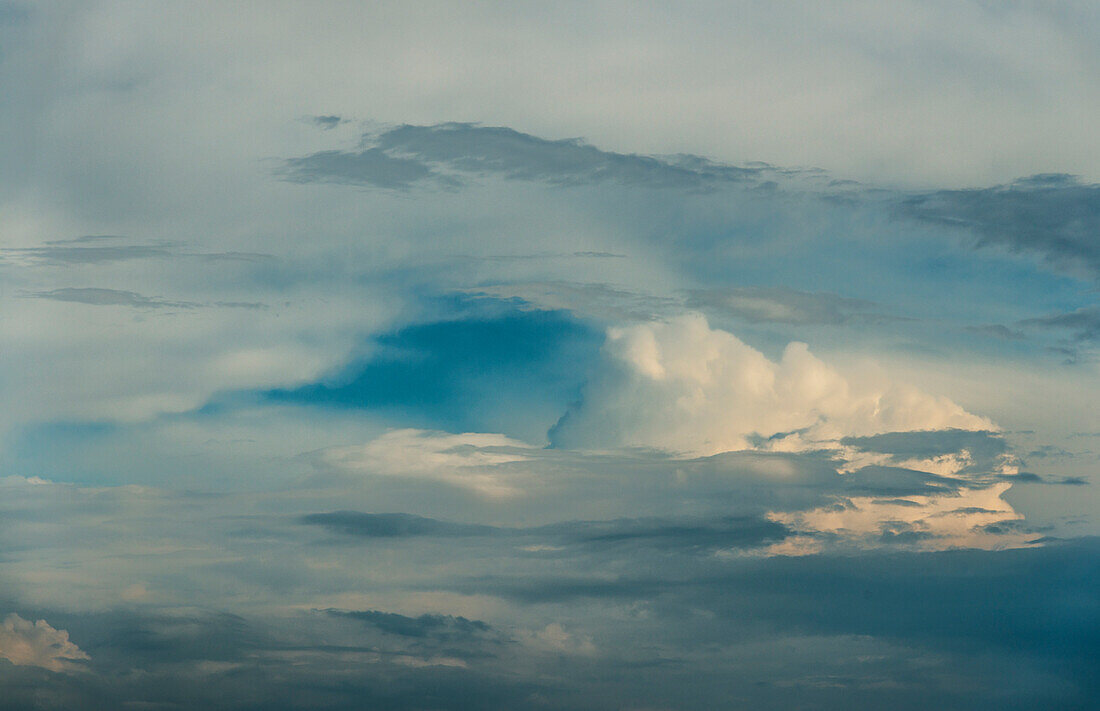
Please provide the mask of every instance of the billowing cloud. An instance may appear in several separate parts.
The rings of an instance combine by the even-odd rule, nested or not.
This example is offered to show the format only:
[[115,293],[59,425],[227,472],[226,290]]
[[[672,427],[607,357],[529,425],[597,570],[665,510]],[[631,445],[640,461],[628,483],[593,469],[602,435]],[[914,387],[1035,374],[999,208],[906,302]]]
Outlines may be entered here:
[[55,629],[44,620],[31,621],[13,613],[7,616],[0,625],[0,657],[16,665],[35,666],[57,672],[68,671],[79,668],[78,664],[89,659],[88,655],[69,639],[68,631]]
[[666,321],[610,329],[603,349],[604,361],[585,388],[583,401],[564,416],[551,433],[555,446],[570,448],[654,447],[695,456],[749,448],[765,442],[770,449],[808,449],[851,436],[864,436],[888,432],[955,428],[975,430],[995,429],[988,419],[969,413],[951,400],[899,384],[874,385],[847,381],[841,374],[811,354],[804,343],[790,343],[777,363],[728,332],[712,329],[702,315],[690,314]]

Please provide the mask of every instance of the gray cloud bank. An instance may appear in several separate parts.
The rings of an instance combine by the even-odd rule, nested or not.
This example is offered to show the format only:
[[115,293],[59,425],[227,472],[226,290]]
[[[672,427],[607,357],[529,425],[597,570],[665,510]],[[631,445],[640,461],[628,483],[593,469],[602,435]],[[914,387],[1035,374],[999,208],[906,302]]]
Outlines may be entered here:
[[286,161],[284,177],[297,182],[333,182],[403,189],[430,178],[444,185],[455,186],[455,177],[440,170],[472,174],[491,174],[514,180],[538,181],[561,186],[613,183],[641,187],[704,190],[726,183],[756,182],[767,170],[762,167],[740,167],[714,163],[697,156],[658,157],[603,151],[579,139],[548,140],[504,127],[488,127],[465,123],[449,123],[430,126],[403,125],[363,139],[370,146],[357,151],[324,151]]
[[1094,275],[1100,273],[1100,185],[1082,183],[1072,175],[1046,174],[1022,179],[1011,183],[982,189],[946,190],[913,196],[902,201],[899,210],[902,215],[922,221],[965,229],[977,234],[980,245],[1002,245],[1014,251],[1039,253],[1055,265],[1082,268]]

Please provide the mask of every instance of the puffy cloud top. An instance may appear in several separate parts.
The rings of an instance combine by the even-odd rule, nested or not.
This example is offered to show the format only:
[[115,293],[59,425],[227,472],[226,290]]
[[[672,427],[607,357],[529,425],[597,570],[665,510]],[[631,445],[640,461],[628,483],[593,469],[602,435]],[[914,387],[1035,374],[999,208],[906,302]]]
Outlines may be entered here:
[[688,314],[671,320],[610,329],[603,350],[605,359],[585,390],[582,402],[567,413],[551,432],[554,445],[575,448],[653,447],[698,456],[751,448],[765,439],[773,449],[801,449],[833,443],[845,436],[866,436],[885,432],[946,429],[979,430],[996,429],[990,420],[971,414],[952,401],[899,383],[880,386],[854,384],[812,354],[805,343],[790,343],[777,363],[730,333],[711,328],[702,315]]
[[41,667],[53,671],[65,671],[71,669],[74,662],[89,660],[88,655],[71,642],[67,631],[55,629],[44,620],[32,622],[13,613],[7,616],[0,625],[0,657],[17,665]]

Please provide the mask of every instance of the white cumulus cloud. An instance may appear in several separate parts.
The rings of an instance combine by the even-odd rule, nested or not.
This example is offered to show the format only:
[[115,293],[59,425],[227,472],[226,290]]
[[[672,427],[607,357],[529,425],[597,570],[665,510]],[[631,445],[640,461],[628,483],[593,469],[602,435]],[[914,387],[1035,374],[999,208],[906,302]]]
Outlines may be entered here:
[[696,456],[753,448],[761,438],[777,437],[765,446],[774,449],[798,450],[834,445],[842,437],[871,435],[885,432],[946,429],[987,430],[997,428],[990,420],[970,413],[952,401],[902,384],[875,385],[852,382],[811,353],[805,343],[789,343],[779,361],[773,361],[729,332],[711,328],[701,314],[687,314],[670,320],[610,329],[603,349],[604,363],[590,380],[581,403],[570,410],[552,432],[555,445],[569,448],[608,449],[623,447],[647,447]]
[[71,642],[67,631],[55,629],[44,620],[40,620],[33,622],[13,613],[7,616],[0,625],[0,658],[6,659],[15,665],[40,667],[53,671],[65,671],[73,669],[76,662],[88,660],[88,655]]

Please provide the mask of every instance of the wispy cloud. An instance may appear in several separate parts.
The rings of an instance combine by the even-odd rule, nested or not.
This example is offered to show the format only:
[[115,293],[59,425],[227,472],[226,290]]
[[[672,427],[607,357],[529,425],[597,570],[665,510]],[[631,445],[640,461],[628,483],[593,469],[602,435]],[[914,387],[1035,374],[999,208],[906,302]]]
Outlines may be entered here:
[[70,287],[43,291],[22,293],[23,298],[35,298],[68,302],[99,306],[120,306],[144,309],[159,309],[164,308],[189,309],[207,307],[240,308],[264,308],[263,304],[252,302],[233,302],[223,301],[208,303],[185,301],[176,301],[142,295],[136,292],[106,288],[86,287],[79,288]]
[[719,289],[688,291],[686,305],[690,308],[733,317],[752,323],[782,323],[800,325],[816,324],[839,325],[858,323],[877,323],[901,319],[879,312],[875,303],[864,300],[844,297],[836,294],[804,292],[783,287],[734,287]]
[[967,230],[978,236],[978,245],[1002,245],[1014,251],[1035,252],[1057,265],[1084,269],[1094,276],[1100,272],[1100,245],[1094,237],[1100,230],[1100,185],[1083,183],[1073,176],[1061,174],[1042,174],[990,188],[940,191],[912,196],[901,201],[900,214],[914,219]]
[[660,157],[604,151],[579,139],[548,140],[505,127],[488,127],[465,123],[447,123],[427,126],[404,125],[364,137],[366,148],[356,151],[324,151],[286,161],[284,175],[295,182],[333,182],[402,189],[430,179],[448,187],[456,185],[454,173],[473,175],[497,175],[510,180],[538,181],[560,186],[612,183],[642,187],[705,190],[724,184],[755,183],[771,169],[760,165],[745,167],[720,164],[692,155]]

